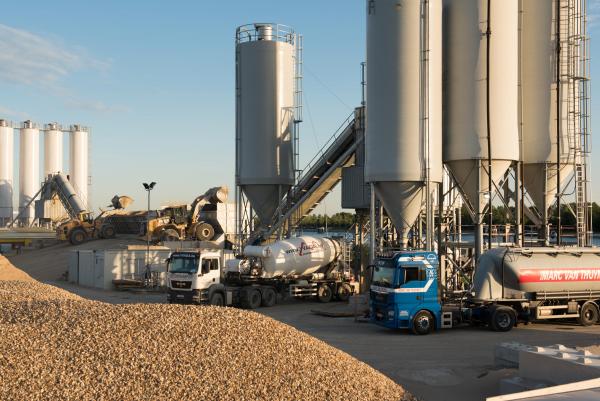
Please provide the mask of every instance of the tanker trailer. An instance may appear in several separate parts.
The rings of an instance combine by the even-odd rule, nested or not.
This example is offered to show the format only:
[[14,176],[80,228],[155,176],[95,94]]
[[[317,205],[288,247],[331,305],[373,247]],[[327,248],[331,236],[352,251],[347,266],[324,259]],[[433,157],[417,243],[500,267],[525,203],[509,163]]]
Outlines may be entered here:
[[335,298],[346,302],[353,291],[351,271],[341,262],[341,244],[335,239],[304,236],[278,241],[267,246],[246,246],[243,255],[226,261],[222,258],[214,262],[204,262],[209,258],[215,258],[214,253],[208,253],[202,250],[195,252],[173,252],[168,261],[168,302],[199,303],[218,305],[233,305],[248,309],[253,309],[263,306],[273,306],[279,297],[290,296],[294,298],[315,298],[322,302],[328,302]]
[[592,248],[533,248],[529,249],[496,249],[488,251],[481,258],[474,277],[472,300],[477,303],[487,303],[492,302],[502,304],[512,308],[518,317],[527,320],[538,320],[576,318],[580,324],[588,326],[598,322],[600,314],[600,251]]
[[535,248],[531,249],[499,248],[490,250],[482,255],[475,271],[472,290],[462,294],[444,293],[438,279],[439,270],[438,255],[432,252],[416,251],[397,252],[387,257],[380,257],[375,261],[370,292],[370,314],[373,323],[393,329],[407,328],[418,334],[427,334],[435,329],[448,328],[465,325],[484,325],[495,331],[509,331],[520,321],[528,322],[536,320],[561,319],[577,319],[580,324],[588,326],[600,322],[600,251],[593,248]]

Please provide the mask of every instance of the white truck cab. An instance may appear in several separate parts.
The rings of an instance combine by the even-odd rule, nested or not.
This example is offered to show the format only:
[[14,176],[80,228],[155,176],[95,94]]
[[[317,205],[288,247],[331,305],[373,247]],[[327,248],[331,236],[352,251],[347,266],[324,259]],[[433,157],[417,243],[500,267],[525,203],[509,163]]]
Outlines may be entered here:
[[[200,251],[181,251],[173,252],[167,261],[168,299],[169,303],[209,303],[209,287],[220,284],[221,278],[221,268],[224,262],[224,254],[222,250],[202,250]],[[225,300],[221,299],[221,304]]]

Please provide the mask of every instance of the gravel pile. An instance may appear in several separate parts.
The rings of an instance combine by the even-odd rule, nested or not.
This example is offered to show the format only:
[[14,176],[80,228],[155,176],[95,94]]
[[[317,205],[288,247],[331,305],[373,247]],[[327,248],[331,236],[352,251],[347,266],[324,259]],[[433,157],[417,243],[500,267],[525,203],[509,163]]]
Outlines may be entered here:
[[413,400],[411,396],[388,378],[356,359],[312,337],[274,320],[256,313],[229,308],[170,305],[112,305],[83,299],[54,287],[35,282],[0,281],[0,399],[73,400],[129,400],[184,399],[221,400],[233,399],[296,400]]
[[14,267],[5,257],[0,255],[0,281],[7,280],[34,281],[29,275],[21,270]]

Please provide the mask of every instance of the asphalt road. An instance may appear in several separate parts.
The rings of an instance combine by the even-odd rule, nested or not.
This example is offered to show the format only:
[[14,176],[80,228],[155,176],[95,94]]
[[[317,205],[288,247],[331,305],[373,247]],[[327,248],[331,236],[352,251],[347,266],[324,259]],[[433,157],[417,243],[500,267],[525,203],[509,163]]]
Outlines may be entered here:
[[[339,304],[324,305],[319,303],[296,301],[289,301],[274,307],[258,309],[257,311],[294,327],[348,353],[387,375],[419,398],[426,401],[481,400],[498,393],[498,383],[501,378],[515,375],[516,371],[510,369],[494,370],[494,345],[503,342],[518,342],[530,345],[546,345],[561,344],[571,347],[583,347],[600,344],[600,326],[582,327],[572,323],[546,323],[522,325],[507,333],[497,333],[484,328],[459,328],[441,331],[427,336],[417,336],[405,331],[393,331],[367,323],[355,322],[354,318],[332,318],[315,315],[310,310],[326,308],[333,311],[344,307]],[[123,303],[142,302],[163,303],[166,295],[154,293],[133,293],[87,289],[60,282],[54,284],[87,298],[113,303]]]

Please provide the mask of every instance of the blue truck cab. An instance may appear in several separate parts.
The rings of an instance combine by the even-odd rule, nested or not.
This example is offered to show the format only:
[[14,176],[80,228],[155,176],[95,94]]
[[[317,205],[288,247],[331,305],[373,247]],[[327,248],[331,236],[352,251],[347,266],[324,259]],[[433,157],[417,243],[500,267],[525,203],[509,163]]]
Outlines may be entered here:
[[370,311],[371,321],[378,325],[395,329],[410,329],[417,334],[427,334],[435,329],[442,328],[442,307],[438,290],[438,257],[436,253],[427,251],[399,251],[388,257],[381,257],[376,260],[372,270],[372,277],[370,289]]

